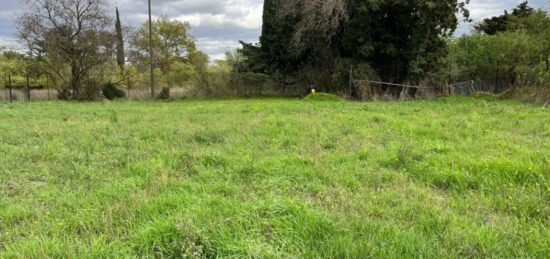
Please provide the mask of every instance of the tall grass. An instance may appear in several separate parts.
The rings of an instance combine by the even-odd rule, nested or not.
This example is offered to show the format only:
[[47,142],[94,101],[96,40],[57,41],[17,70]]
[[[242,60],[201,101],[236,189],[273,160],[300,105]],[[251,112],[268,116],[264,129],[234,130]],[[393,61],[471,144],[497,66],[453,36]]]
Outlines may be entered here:
[[481,98],[445,98],[440,100],[391,103],[313,102],[276,99],[164,102],[132,101],[85,103],[48,102],[0,104],[0,258],[43,257],[306,257],[364,258],[369,257],[487,257],[546,258],[550,253],[550,110],[515,102]]

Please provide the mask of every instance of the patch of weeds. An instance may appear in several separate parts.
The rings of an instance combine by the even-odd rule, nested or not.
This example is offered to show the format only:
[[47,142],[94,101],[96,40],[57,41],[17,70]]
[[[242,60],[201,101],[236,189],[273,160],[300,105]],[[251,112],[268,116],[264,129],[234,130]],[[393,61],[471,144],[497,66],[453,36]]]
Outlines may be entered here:
[[297,144],[295,139],[287,138],[282,141],[281,146],[283,149],[288,150],[296,147]]
[[341,130],[341,135],[344,136],[353,135],[355,133],[355,129],[353,127],[349,126],[343,126],[343,128]]
[[468,190],[478,190],[480,187],[480,182],[476,179],[471,176],[466,172],[460,171],[452,171],[444,172],[438,171],[440,172],[433,172],[426,176],[429,178],[429,182],[437,188],[444,190],[452,190],[461,192]]
[[396,169],[406,169],[412,167],[416,163],[421,161],[424,159],[424,155],[415,151],[411,145],[403,145],[398,148],[394,156],[381,163],[386,167]]
[[364,162],[369,160],[372,156],[371,152],[370,152],[367,150],[364,150],[357,152],[355,155],[358,160]]
[[208,254],[210,245],[208,239],[203,237],[194,230],[190,223],[186,223],[174,224],[167,221],[162,221],[146,225],[131,238],[134,244],[134,248],[136,255],[145,254],[153,255],[158,258],[200,258],[213,256]]
[[434,144],[428,149],[434,153],[441,154],[448,154],[450,150],[449,148],[443,145],[438,144]]
[[333,150],[337,149],[338,145],[338,140],[336,136],[330,136],[324,140],[322,144],[322,148],[326,150]]
[[335,142],[331,141],[324,141],[326,142],[322,145],[323,149],[328,150],[335,150],[337,148],[337,144]]
[[117,112],[113,110],[110,111],[109,119],[111,123],[115,124],[119,122],[119,120]]
[[201,160],[202,165],[208,168],[218,168],[223,167],[227,165],[227,162],[225,158],[218,154],[214,153],[212,154],[208,154],[200,157],[200,162]]
[[243,165],[233,169],[232,171],[242,180],[248,182],[258,181],[263,176],[267,176],[266,171],[262,168],[258,166],[256,166],[251,163],[247,163]]
[[187,153],[187,152],[182,154],[178,157],[177,162],[176,169],[183,171],[185,174],[190,175],[196,175],[198,172],[196,165],[197,164],[199,159],[193,154],[191,153]]
[[222,143],[225,139],[223,133],[217,131],[211,130],[201,130],[201,131],[194,133],[191,137],[191,141],[192,141],[198,144],[205,145],[211,145],[218,144]]
[[318,93],[314,94],[311,94],[307,95],[304,99],[306,101],[341,101],[343,100],[339,97],[335,95],[324,93]]
[[386,120],[385,118],[379,115],[375,115],[371,116],[372,123],[373,122],[379,124],[385,122]]

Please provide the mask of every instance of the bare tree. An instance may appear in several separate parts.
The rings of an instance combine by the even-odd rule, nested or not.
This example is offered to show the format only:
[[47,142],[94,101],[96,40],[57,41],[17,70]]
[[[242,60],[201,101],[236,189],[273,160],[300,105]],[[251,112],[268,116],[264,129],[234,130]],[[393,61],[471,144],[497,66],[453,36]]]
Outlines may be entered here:
[[64,98],[87,98],[81,95],[84,80],[89,76],[92,70],[110,60],[115,50],[116,33],[112,29],[113,20],[105,9],[104,0],[26,0],[27,11],[17,19],[18,35],[22,42],[28,46],[31,52],[39,57],[45,56],[43,59],[53,82],[63,81],[61,89]]

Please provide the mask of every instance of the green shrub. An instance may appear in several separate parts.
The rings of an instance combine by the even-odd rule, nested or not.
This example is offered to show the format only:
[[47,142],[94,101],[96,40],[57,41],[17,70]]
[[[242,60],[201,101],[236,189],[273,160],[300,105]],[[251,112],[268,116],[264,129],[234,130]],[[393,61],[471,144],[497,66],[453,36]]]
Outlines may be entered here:
[[158,99],[164,99],[162,100],[170,99],[170,88],[166,87],[163,87],[161,91],[158,96]]
[[102,91],[104,97],[110,100],[112,100],[120,98],[124,98],[126,97],[126,93],[122,90],[118,88],[115,84],[111,83],[108,83],[103,86]]

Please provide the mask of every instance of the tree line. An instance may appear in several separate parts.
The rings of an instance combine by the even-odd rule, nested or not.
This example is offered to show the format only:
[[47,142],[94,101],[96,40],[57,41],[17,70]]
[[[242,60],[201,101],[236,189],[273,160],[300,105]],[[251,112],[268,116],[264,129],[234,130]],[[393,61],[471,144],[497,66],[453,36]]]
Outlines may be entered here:
[[[149,26],[148,21],[135,30],[122,25],[118,8],[111,11],[109,6],[102,0],[38,0],[27,2],[26,11],[16,19],[16,24],[22,51],[4,51],[0,60],[0,66],[5,73],[13,76],[15,86],[21,86],[21,78],[28,76],[32,77],[32,87],[38,88],[51,87],[57,90],[61,99],[73,100],[96,99],[107,93],[109,98],[122,97],[125,91],[146,87],[149,74]],[[166,94],[172,86],[206,85],[205,78],[214,78],[218,75],[210,70],[224,70],[220,66],[225,64],[209,64],[208,55],[196,49],[196,40],[190,33],[190,24],[162,16],[151,23],[153,47],[155,57],[154,72]]]
[[[362,98],[360,89],[349,88],[350,72],[356,78],[398,83],[430,86],[443,89],[450,84],[466,80],[506,80],[517,86],[546,87],[550,86],[550,19],[547,11],[532,9],[526,0],[509,12],[482,21],[474,25],[473,32],[459,37],[454,36],[460,21],[470,22],[467,1],[449,0],[433,1],[411,0],[265,0],[261,35],[258,43],[241,42],[241,48],[226,53],[225,59],[210,62],[208,55],[198,50],[189,24],[162,16],[151,23],[155,57],[154,72],[162,87],[161,97],[169,96],[169,89],[173,87],[185,87],[195,90],[192,94],[213,95],[256,95],[263,94],[292,95],[301,93],[314,83],[321,91],[358,98]],[[111,10],[102,0],[38,0],[27,2],[27,11],[17,19],[18,35],[23,46],[24,52],[4,51],[0,58],[0,70],[13,75],[14,85],[22,85],[26,76],[32,77],[31,87],[51,87],[57,90],[61,99],[90,99],[123,97],[126,91],[147,87],[150,74],[149,26],[147,22],[134,30],[122,25],[118,9]]]

